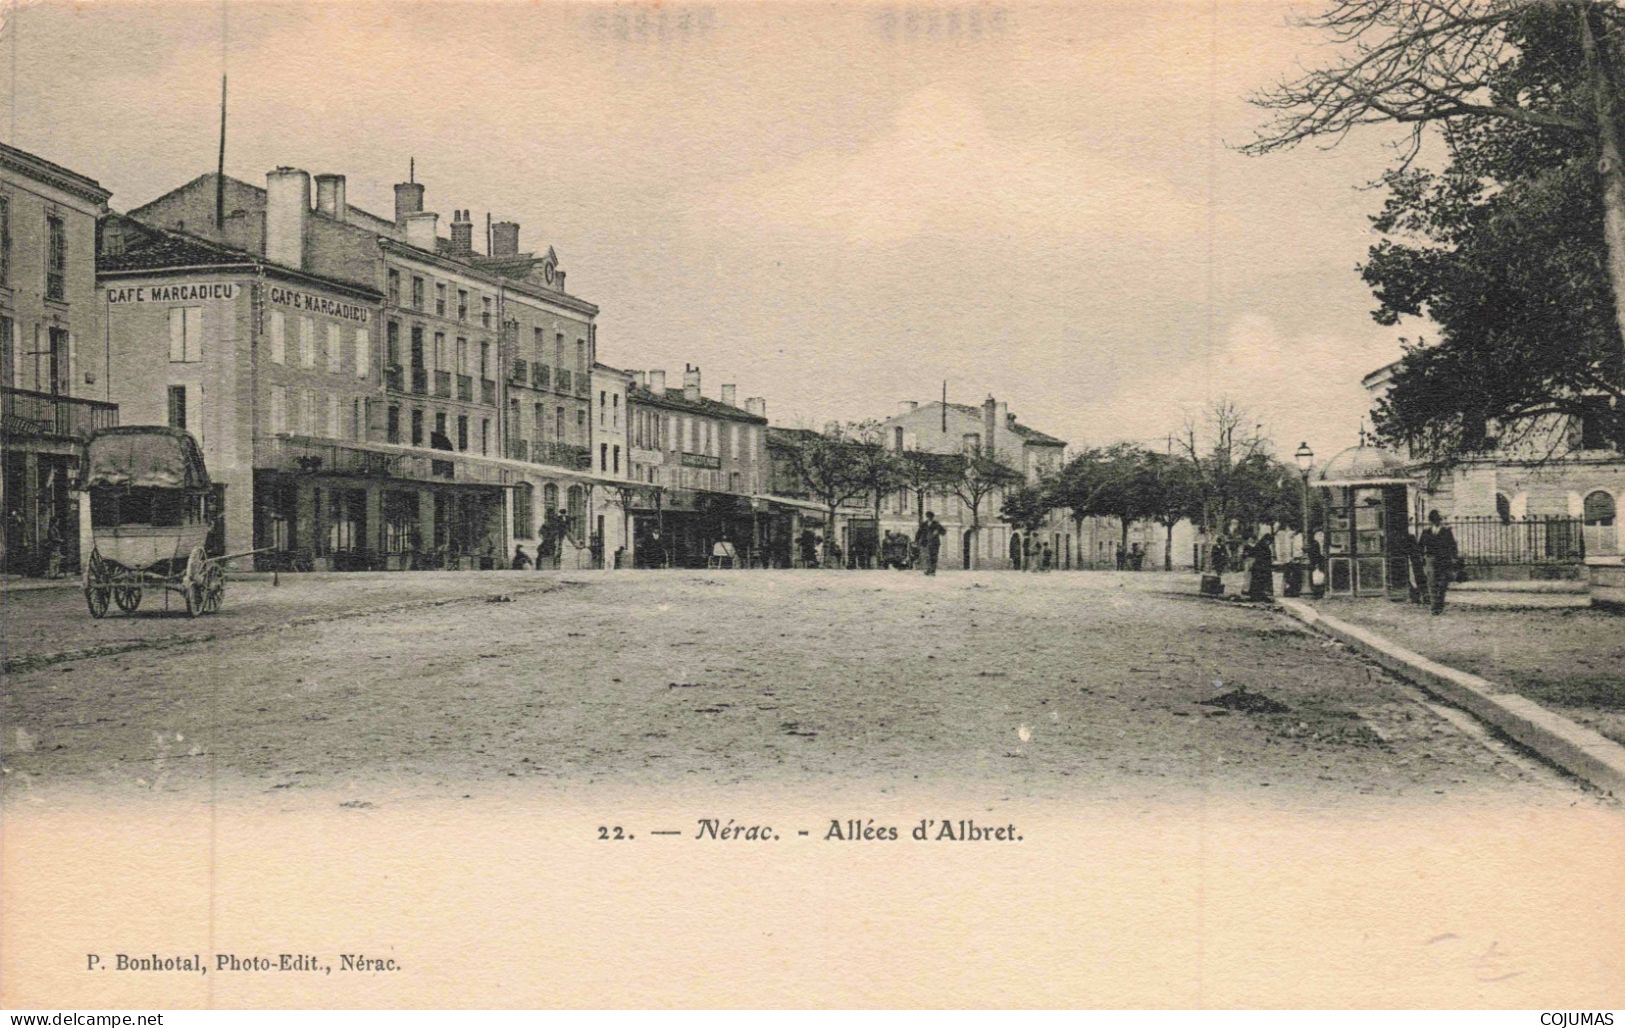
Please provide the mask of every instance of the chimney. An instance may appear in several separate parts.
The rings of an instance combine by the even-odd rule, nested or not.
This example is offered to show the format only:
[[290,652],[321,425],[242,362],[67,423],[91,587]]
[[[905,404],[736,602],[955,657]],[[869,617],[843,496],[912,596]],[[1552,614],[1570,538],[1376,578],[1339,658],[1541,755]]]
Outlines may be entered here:
[[996,423],[1001,431],[1005,431],[1015,420],[1014,415],[1009,411],[1007,402],[998,402],[996,408]]
[[267,174],[266,229],[265,255],[268,260],[293,268],[303,269],[305,225],[310,208],[310,176],[304,171],[288,167],[279,167]]
[[555,269],[555,273],[557,281],[557,287],[560,292],[565,292],[565,272],[561,269]]
[[701,375],[699,366],[685,365],[683,385],[683,397],[690,402],[698,402],[701,398]]
[[666,391],[666,372],[662,369],[652,370],[648,371],[649,389],[657,398],[663,398]]
[[337,174],[322,174],[315,177],[317,193],[317,208],[320,212],[333,219],[342,222],[347,219],[346,180],[345,176]]
[[455,210],[450,225],[450,233],[451,255],[465,258],[473,254],[472,223],[469,210]]
[[721,388],[720,398],[722,403],[729,406],[737,406],[737,397],[736,386],[732,384],[723,384]]
[[407,182],[394,185],[395,199],[395,219],[398,226],[404,226],[408,216],[423,211],[424,185],[416,182]]
[[761,397],[752,397],[746,399],[746,408],[747,412],[755,416],[766,419],[766,405],[765,398]]
[[432,252],[436,250],[438,214],[433,212],[418,212],[407,215],[405,223],[406,240],[409,245]]
[[902,401],[899,406],[899,414],[908,414],[914,412],[918,407],[918,401]]
[[982,452],[990,456],[996,454],[997,429],[999,424],[998,417],[999,406],[990,393],[983,404],[983,415]]
[[491,257],[507,257],[516,256],[519,251],[519,224],[511,221],[496,222],[492,228]]

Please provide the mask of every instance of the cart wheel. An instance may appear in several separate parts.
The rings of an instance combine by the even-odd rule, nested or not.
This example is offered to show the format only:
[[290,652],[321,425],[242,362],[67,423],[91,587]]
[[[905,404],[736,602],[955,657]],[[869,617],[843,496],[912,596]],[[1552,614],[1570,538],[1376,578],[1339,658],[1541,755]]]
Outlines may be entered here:
[[204,593],[204,608],[206,613],[218,613],[222,606],[225,583],[225,574],[218,565],[210,564],[207,570],[203,589]]
[[114,586],[112,592],[112,598],[120,610],[126,613],[133,613],[139,608],[142,598],[142,589],[137,586]]
[[104,587],[87,586],[84,592],[90,614],[94,619],[100,619],[104,617],[108,609],[110,595],[110,590]]
[[193,547],[180,581],[180,589],[185,601],[188,616],[195,618],[205,611],[205,579],[207,572],[207,560],[201,547]]

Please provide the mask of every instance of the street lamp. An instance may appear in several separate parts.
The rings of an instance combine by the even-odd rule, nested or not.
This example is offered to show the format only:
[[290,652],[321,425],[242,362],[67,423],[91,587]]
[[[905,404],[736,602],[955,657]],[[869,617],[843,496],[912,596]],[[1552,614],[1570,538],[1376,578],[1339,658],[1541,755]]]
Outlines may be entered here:
[[1313,465],[1314,453],[1305,440],[1294,453],[1295,461],[1300,471],[1302,479],[1302,540],[1301,547],[1306,558],[1308,557],[1309,527],[1309,475]]

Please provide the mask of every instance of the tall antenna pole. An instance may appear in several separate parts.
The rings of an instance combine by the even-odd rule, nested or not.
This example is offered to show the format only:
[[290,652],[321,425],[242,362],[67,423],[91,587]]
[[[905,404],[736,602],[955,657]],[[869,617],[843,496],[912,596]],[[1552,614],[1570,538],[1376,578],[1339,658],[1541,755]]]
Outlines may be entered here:
[[223,229],[224,209],[224,164],[226,140],[227,92],[227,76],[223,73],[222,80],[220,130],[216,187],[216,229]]
[[947,433],[947,383],[944,379],[942,391],[941,416],[942,432]]

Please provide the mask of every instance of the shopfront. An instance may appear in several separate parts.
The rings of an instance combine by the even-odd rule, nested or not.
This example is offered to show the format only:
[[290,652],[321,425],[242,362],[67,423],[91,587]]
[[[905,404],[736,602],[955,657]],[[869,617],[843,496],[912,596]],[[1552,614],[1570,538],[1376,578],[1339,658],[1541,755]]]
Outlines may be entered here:
[[1328,592],[1334,595],[1405,597],[1409,591],[1409,531],[1412,482],[1398,456],[1372,446],[1357,446],[1341,452],[1329,462],[1317,477],[1325,511],[1324,540]]

